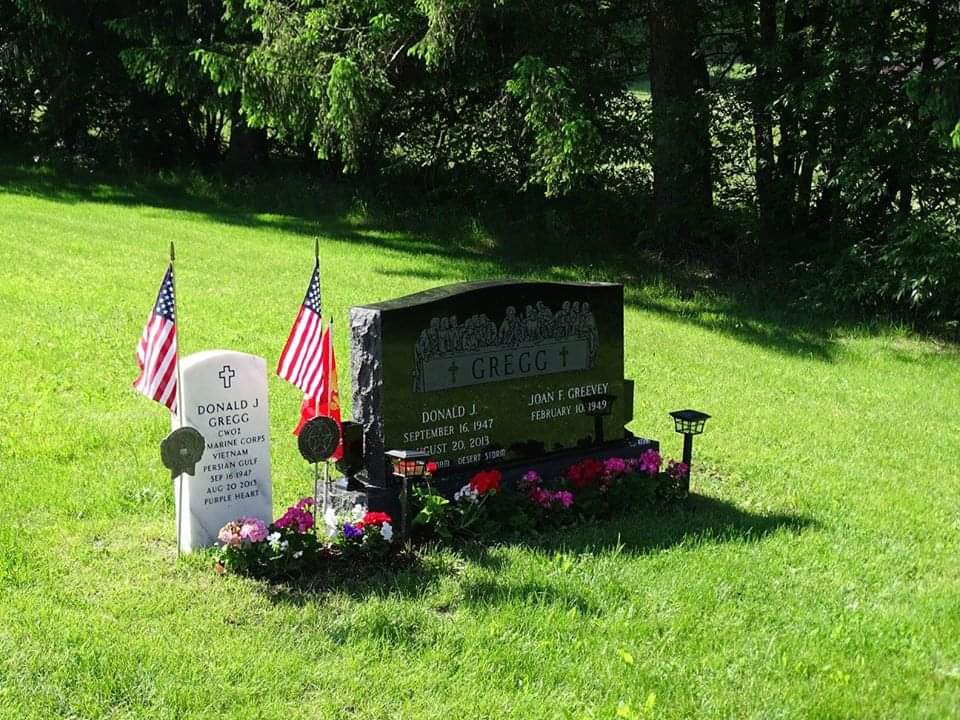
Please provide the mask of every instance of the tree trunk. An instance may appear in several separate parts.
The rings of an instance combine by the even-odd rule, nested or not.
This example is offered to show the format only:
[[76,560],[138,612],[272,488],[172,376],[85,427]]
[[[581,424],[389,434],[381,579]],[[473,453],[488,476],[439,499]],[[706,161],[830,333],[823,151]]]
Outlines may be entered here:
[[265,130],[249,127],[240,113],[235,112],[231,121],[230,137],[227,155],[227,163],[232,170],[245,173],[253,172],[261,168],[268,158],[268,138]]
[[[920,58],[919,76],[924,79],[933,69],[934,61],[938,53],[938,42],[943,0],[931,0],[923,7],[922,18],[925,25],[924,40]],[[904,158],[899,176],[899,190],[898,213],[901,220],[906,220],[912,211],[913,203],[913,187],[916,170],[914,157]],[[921,128],[920,111],[919,104],[915,103],[910,115],[913,128]]]
[[774,56],[777,37],[775,0],[759,0],[759,31],[755,81],[751,96],[756,158],[756,171],[755,175],[761,240],[765,243],[775,236],[778,227],[776,193],[774,185],[775,165],[773,122],[771,106],[776,74]]
[[650,0],[648,21],[651,41],[650,77],[653,104],[655,228],[660,243],[687,243],[699,234],[699,227],[709,216],[712,209],[711,149],[709,127],[709,112],[705,94],[708,87],[708,75],[704,57],[700,51],[698,26],[700,11],[698,0]]

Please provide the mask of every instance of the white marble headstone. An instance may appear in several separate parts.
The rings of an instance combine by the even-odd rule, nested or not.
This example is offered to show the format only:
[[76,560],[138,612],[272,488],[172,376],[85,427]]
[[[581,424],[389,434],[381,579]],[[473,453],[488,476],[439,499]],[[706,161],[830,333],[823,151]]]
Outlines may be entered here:
[[[204,457],[196,464],[196,475],[183,475],[174,481],[176,504],[180,502],[180,481],[184,482],[183,492],[184,510],[176,516],[181,518],[180,549],[185,552],[215,544],[220,527],[241,516],[257,517],[268,524],[272,521],[272,497],[266,361],[262,357],[233,351],[212,350],[193,354],[181,360],[181,386],[184,424],[195,428],[205,437]],[[178,421],[174,417],[174,428],[179,427]]]

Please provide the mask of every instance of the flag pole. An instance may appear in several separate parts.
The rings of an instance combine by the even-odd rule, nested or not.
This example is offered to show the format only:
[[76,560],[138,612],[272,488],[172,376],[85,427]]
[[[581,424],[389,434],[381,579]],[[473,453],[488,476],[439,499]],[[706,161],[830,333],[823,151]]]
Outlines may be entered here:
[[324,460],[324,493],[323,497],[324,509],[324,514],[326,514],[329,504],[329,478],[330,476],[329,459]]
[[[322,502],[323,511],[325,516],[328,506],[327,479],[329,470],[326,458],[324,461],[324,474]],[[318,283],[321,291],[320,295],[322,299],[322,275],[319,270],[320,266],[319,249],[319,235],[315,235],[315,263],[318,273]],[[320,496],[320,486],[319,463],[314,463],[315,497]],[[315,405],[314,410],[314,418],[320,414],[320,399],[319,394],[314,400]]]
[[[179,359],[180,351],[180,319],[177,307],[178,297],[176,287],[175,254],[174,241],[170,241],[170,259],[171,277],[174,299],[174,330],[176,334],[177,348],[175,359],[177,378],[176,392],[177,396],[177,422],[178,428],[184,428],[184,419],[182,409],[182,390],[181,371]],[[177,558],[181,557],[183,498],[184,472],[178,475],[176,525]]]
[[[319,253],[319,236],[315,236],[315,266],[317,270],[318,280],[318,287],[320,291],[321,305],[321,325],[322,323],[322,276],[319,270],[320,266]],[[314,398],[314,417],[319,416],[320,404],[320,398],[318,396]],[[315,494],[319,489],[318,481],[315,485]]]
[[[329,457],[325,460],[324,477],[324,498],[325,512],[329,503],[330,471]],[[328,364],[332,364],[333,360],[332,329],[334,322],[332,315],[330,315],[327,320],[328,324],[327,331],[327,344],[330,351],[327,360]],[[326,402],[327,412],[332,415],[332,408],[331,404],[332,396],[332,373],[328,371],[328,379],[325,384]]]

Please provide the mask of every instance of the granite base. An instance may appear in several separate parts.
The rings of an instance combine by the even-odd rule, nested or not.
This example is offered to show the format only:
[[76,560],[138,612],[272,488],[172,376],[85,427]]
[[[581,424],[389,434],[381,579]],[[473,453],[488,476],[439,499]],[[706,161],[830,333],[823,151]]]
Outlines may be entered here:
[[[498,464],[494,467],[502,472],[504,483],[515,483],[529,470],[535,470],[544,477],[555,477],[571,465],[588,458],[604,459],[614,457],[630,458],[638,457],[648,450],[659,450],[659,441],[635,437],[611,442],[585,449],[575,449],[556,453],[537,459],[527,459]],[[361,475],[353,478],[343,478],[335,482],[331,489],[331,500],[335,508],[342,511],[348,510],[357,504],[365,505],[370,510],[385,512],[399,518],[401,483],[398,478],[394,484],[384,487],[365,483]],[[478,471],[475,467],[469,471],[448,473],[430,480],[434,489],[450,499]]]

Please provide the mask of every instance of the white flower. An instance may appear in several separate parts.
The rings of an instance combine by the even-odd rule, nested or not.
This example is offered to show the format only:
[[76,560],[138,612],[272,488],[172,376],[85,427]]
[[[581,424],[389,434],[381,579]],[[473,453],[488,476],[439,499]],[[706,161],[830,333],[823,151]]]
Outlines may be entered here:
[[324,513],[323,517],[326,533],[331,538],[335,537],[338,531],[338,524],[336,514],[334,509],[331,505]]
[[283,540],[285,541],[281,542],[279,546],[281,551],[284,552],[288,549],[289,545],[289,541]]
[[361,520],[367,512],[366,507],[360,504],[355,504],[351,511],[351,520],[355,522]]
[[301,550],[300,551],[296,551],[293,555],[293,559],[298,559],[303,556],[304,552]]
[[266,540],[274,550],[278,549],[280,545],[279,541],[281,536],[280,532],[274,531],[267,536]]
[[468,483],[461,488],[454,496],[454,501],[458,503],[464,501],[475,503],[479,501],[479,493]]
[[391,542],[393,535],[393,529],[390,523],[384,522],[381,526],[380,531],[381,535],[386,541]]

